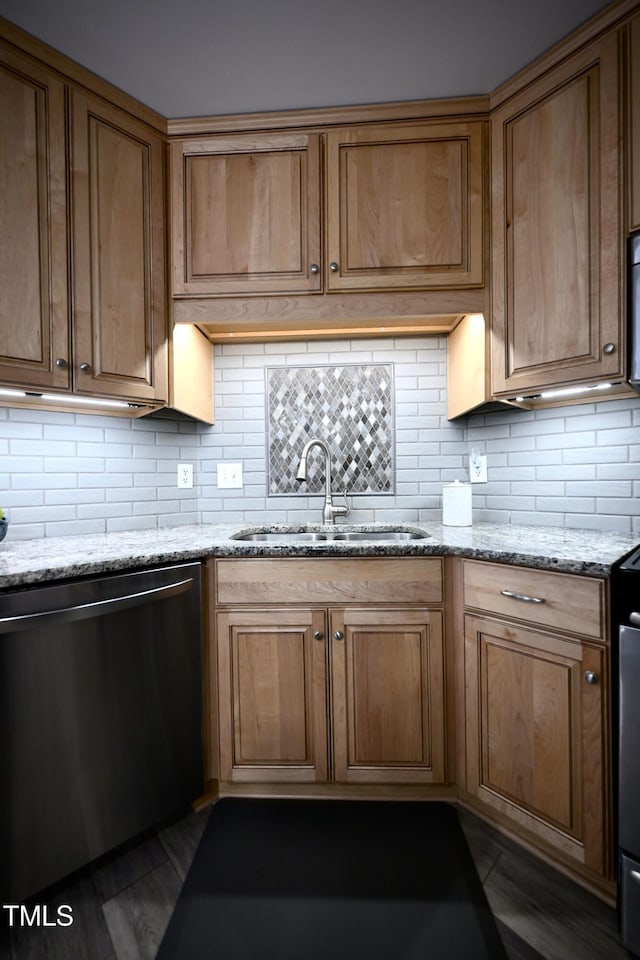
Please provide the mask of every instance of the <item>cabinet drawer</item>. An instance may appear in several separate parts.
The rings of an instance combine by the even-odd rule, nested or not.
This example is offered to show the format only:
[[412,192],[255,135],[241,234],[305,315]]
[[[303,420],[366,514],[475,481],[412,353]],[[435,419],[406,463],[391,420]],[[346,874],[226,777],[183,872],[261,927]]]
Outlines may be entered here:
[[474,561],[464,561],[464,600],[465,606],[564,632],[572,633],[599,640],[606,640],[604,580],[512,566]]
[[216,598],[218,604],[277,603],[382,603],[442,603],[442,562],[441,558],[417,559],[410,558],[324,559],[265,559],[228,559],[216,561]]

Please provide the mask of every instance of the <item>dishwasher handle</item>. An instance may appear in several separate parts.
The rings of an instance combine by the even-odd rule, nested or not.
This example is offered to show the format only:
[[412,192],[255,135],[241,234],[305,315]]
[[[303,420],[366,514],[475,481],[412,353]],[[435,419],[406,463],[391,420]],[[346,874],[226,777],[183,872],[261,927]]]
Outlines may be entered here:
[[131,594],[107,599],[99,600],[63,608],[0,618],[0,634],[70,622],[96,617],[131,608],[144,604],[176,596],[189,590],[193,584],[193,579],[189,578],[181,581]]

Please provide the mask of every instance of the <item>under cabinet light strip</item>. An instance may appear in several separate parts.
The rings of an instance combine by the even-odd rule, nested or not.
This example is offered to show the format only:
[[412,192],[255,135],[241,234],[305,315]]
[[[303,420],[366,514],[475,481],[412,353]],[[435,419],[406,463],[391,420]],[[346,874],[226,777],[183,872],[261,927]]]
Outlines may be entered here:
[[41,393],[33,391],[22,391],[0,388],[0,397],[4,397],[21,400],[37,400],[49,402],[88,405],[113,408],[136,408],[146,406],[143,404],[139,404],[123,401],[89,397],[72,396],[61,394],[53,394]]
[[526,396],[519,396],[515,397],[515,402],[542,400],[573,396],[591,392],[608,390],[617,385],[616,383],[608,382],[594,385],[560,388],[544,391],[538,394]]

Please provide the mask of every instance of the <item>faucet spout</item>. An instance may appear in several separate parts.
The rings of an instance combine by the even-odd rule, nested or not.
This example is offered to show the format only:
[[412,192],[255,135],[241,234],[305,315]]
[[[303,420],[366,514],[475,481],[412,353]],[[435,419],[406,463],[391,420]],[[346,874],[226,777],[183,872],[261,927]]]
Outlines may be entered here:
[[296,474],[296,480],[300,482],[307,480],[307,460],[310,450],[314,447],[319,447],[323,452],[325,460],[325,501],[323,511],[323,523],[334,524],[336,516],[348,516],[351,508],[347,505],[333,504],[331,491],[332,485],[331,456],[327,444],[319,438],[313,438],[304,445]]

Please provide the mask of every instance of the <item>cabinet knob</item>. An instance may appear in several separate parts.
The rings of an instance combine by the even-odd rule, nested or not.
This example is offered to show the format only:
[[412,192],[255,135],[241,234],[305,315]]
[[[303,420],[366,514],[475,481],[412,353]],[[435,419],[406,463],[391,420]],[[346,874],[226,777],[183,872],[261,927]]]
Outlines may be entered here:
[[602,350],[603,354],[608,355],[614,354],[616,351],[616,344],[609,342],[603,346]]
[[330,263],[329,267],[330,271],[334,273],[338,272],[339,268],[338,263],[334,261]]
[[597,674],[592,671],[586,671],[584,674],[584,679],[587,683],[592,684],[597,684],[599,679]]
[[338,630],[336,630],[333,635],[335,640],[339,641],[344,639],[344,635],[342,631]]
[[91,372],[91,366],[89,363],[85,362],[80,364],[80,370],[85,373],[87,373]]
[[319,265],[315,263],[312,263],[310,267],[310,272],[313,274],[318,274],[319,272]]
[[65,369],[68,365],[66,359],[62,358],[57,358],[55,361],[55,366],[61,369]]
[[323,632],[318,630],[319,631],[315,631],[313,635],[314,639],[319,641],[324,639],[324,634]]

